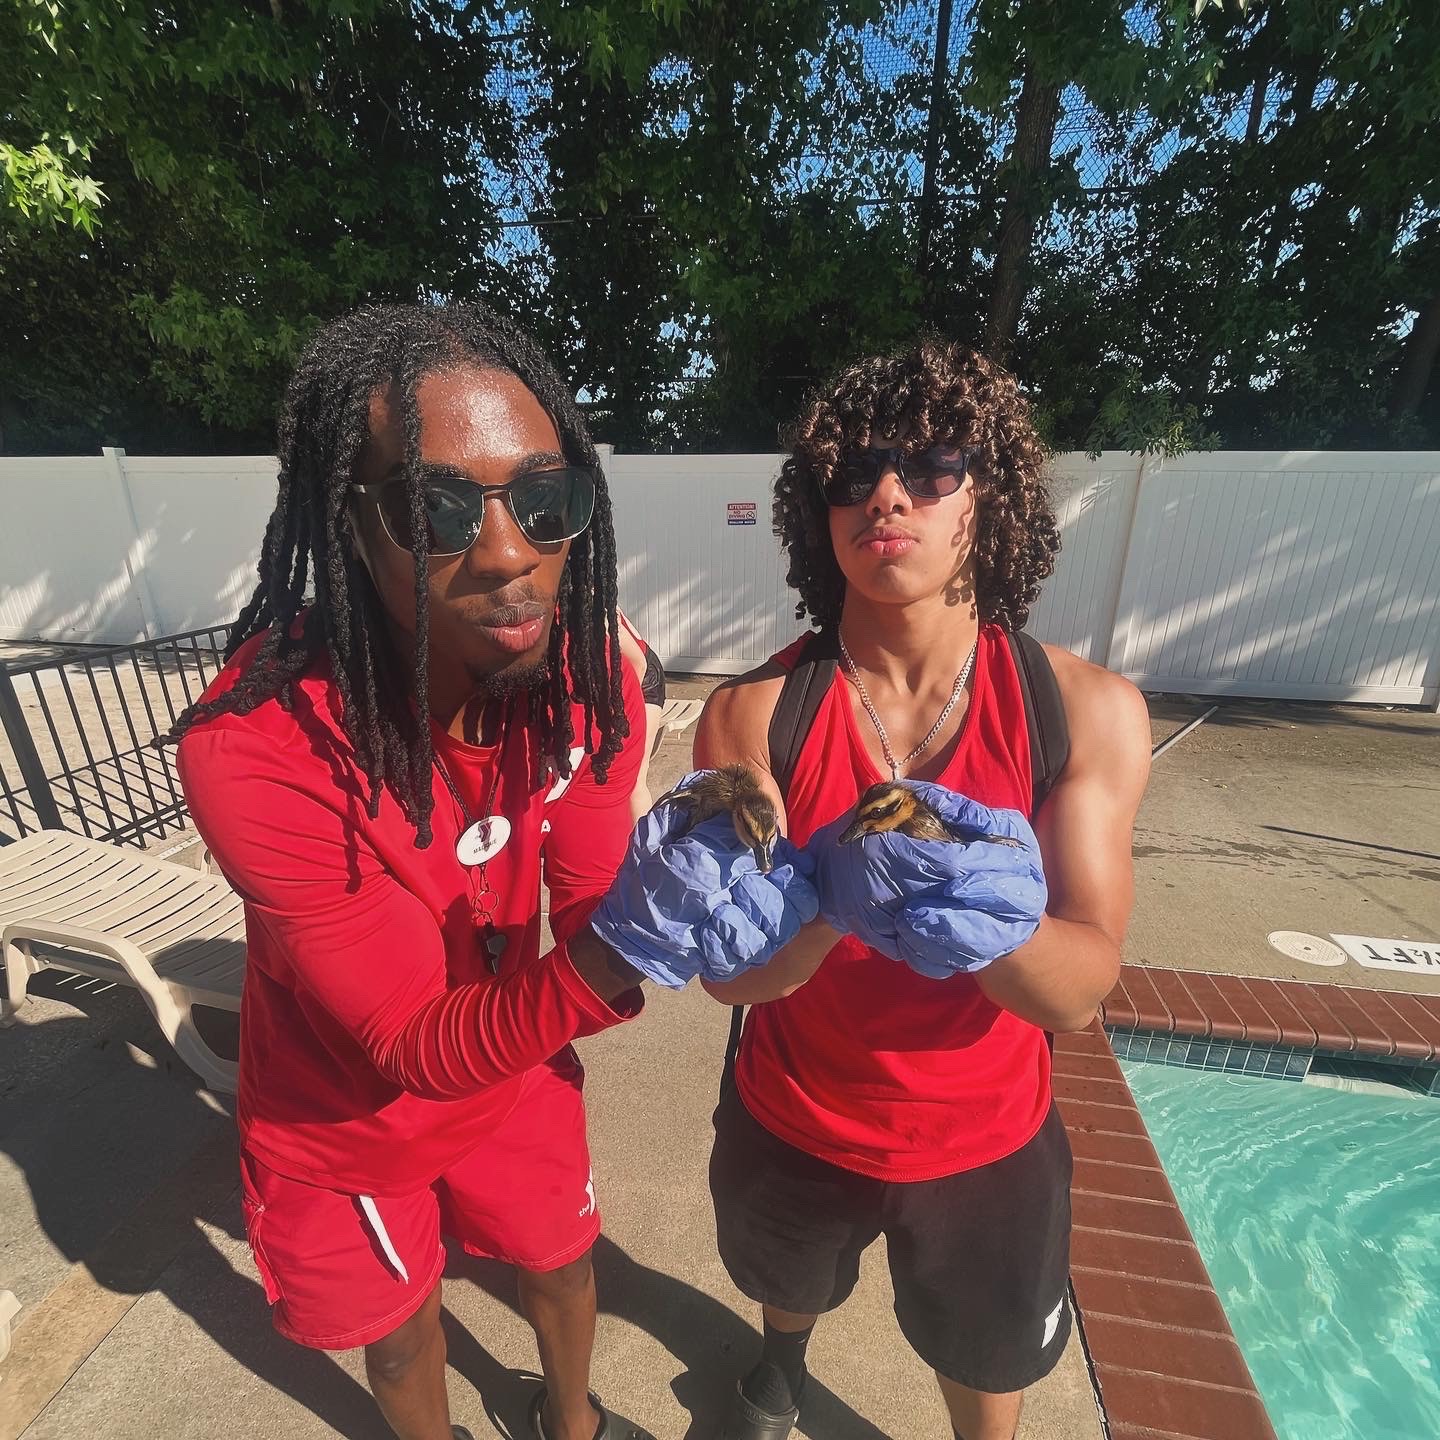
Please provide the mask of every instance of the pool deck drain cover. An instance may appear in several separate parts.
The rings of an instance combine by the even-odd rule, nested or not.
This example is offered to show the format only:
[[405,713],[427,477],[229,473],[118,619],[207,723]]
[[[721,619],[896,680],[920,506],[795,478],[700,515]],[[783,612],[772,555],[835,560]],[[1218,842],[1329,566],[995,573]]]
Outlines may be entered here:
[[1288,931],[1278,931],[1269,933],[1268,942],[1273,948],[1288,957],[1311,965],[1333,967],[1345,965],[1347,958],[1345,951],[1328,940],[1307,933]]

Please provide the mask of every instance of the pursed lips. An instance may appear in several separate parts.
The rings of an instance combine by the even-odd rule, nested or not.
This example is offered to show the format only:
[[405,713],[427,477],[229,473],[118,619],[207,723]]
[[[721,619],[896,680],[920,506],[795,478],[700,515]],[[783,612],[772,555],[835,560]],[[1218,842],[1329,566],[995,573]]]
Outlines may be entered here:
[[549,612],[545,606],[534,600],[520,603],[500,605],[473,619],[472,623],[484,628],[504,628],[520,626],[532,621],[545,619]]
[[869,540],[888,540],[904,538],[911,539],[916,537],[901,528],[889,525],[867,525],[857,534],[857,542],[863,543]]
[[553,604],[549,608],[537,601],[532,600],[494,606],[470,621],[496,648],[511,654],[523,654],[538,644],[544,635],[546,622],[553,610]]

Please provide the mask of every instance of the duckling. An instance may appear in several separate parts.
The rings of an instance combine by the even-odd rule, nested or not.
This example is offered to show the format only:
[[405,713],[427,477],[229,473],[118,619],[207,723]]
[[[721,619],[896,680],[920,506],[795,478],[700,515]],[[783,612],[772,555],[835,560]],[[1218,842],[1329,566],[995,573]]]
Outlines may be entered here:
[[662,800],[676,803],[687,811],[686,823],[680,834],[721,813],[729,813],[737,835],[753,854],[759,871],[763,873],[773,868],[775,845],[780,829],[775,806],[753,773],[741,764],[702,772],[690,786],[669,792]]
[[868,834],[896,831],[916,839],[971,843],[976,841],[1021,848],[1022,842],[1010,837],[959,828],[950,825],[909,786],[896,780],[874,784],[861,796],[854,819],[839,838],[839,843],[849,844]]

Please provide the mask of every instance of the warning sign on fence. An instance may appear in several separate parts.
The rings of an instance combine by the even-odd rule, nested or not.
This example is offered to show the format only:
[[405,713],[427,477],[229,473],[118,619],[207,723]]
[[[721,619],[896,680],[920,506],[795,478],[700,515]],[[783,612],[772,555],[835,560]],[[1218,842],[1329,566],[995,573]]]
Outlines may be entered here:
[[757,504],[753,502],[727,502],[727,524],[732,526],[741,525],[755,525],[757,521]]

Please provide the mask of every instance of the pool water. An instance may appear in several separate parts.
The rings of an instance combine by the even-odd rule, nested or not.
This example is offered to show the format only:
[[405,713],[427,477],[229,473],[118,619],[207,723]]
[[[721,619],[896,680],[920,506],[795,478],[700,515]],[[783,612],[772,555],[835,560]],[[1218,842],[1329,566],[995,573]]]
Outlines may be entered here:
[[1416,1095],[1351,1093],[1305,1084],[1125,1060],[1123,1068],[1281,1440],[1436,1440],[1440,1435],[1440,1100]]

